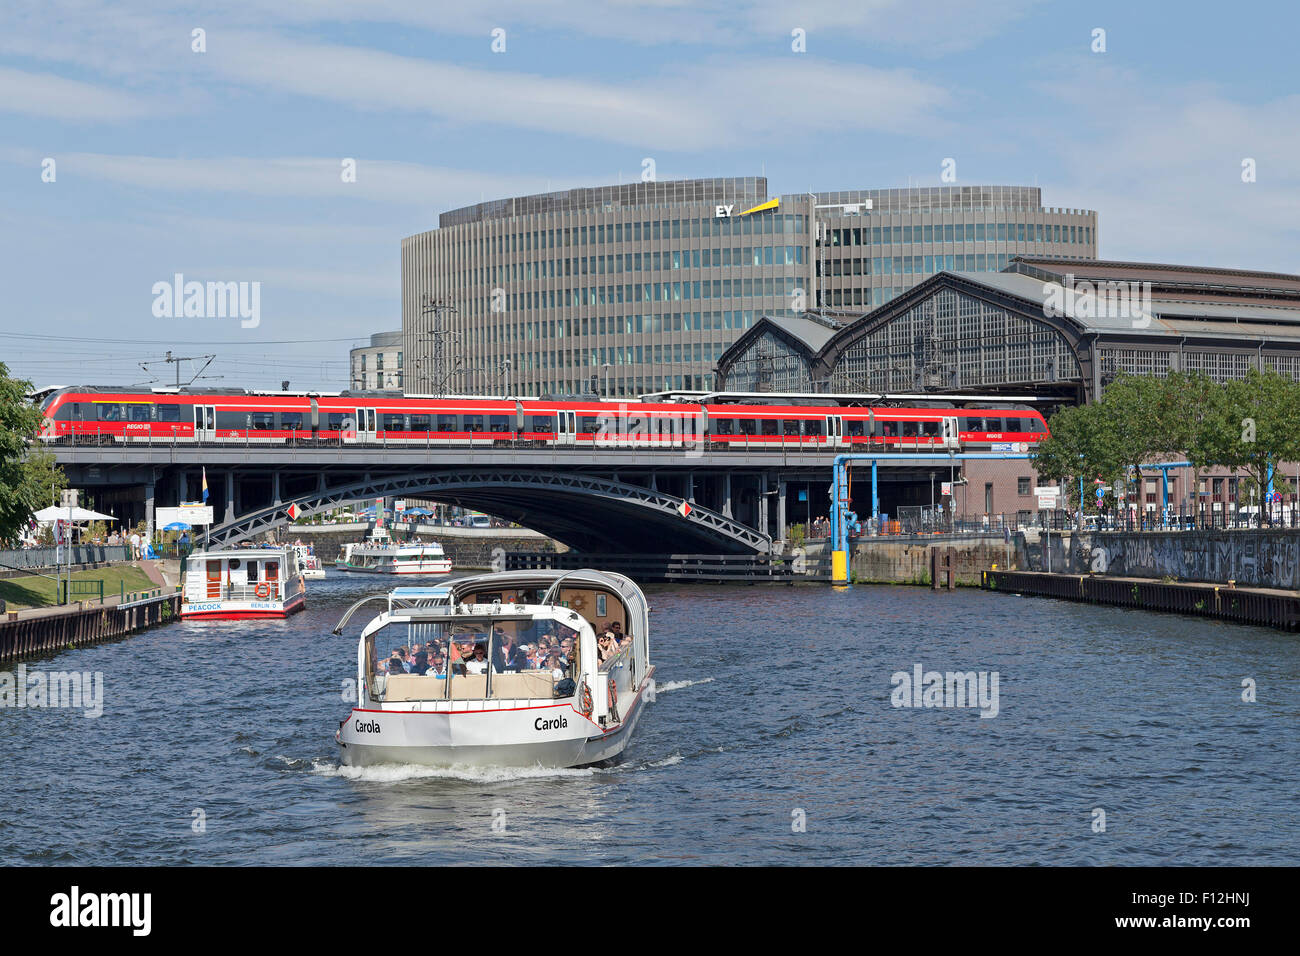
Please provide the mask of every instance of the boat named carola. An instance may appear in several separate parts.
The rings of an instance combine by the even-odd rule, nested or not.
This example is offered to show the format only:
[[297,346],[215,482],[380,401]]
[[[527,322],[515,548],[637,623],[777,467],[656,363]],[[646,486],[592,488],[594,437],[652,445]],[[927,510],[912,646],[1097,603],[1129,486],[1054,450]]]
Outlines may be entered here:
[[400,588],[356,603],[337,625],[337,634],[367,601],[387,599],[387,608],[364,627],[357,646],[357,701],[335,734],[343,763],[354,766],[393,763],[445,766],[573,767],[608,761],[624,752],[647,699],[653,697],[653,668],[649,658],[648,607],[643,591],[621,574],[586,569],[566,572],[545,570],[495,573],[458,579],[439,589]]

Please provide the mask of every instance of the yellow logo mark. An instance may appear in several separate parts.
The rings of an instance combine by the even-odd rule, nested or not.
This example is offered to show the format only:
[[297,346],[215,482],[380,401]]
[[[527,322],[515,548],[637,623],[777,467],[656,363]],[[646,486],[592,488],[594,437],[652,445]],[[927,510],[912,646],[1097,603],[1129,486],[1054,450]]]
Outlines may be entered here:
[[773,199],[744,211],[738,215],[743,216],[762,211],[771,209],[775,209],[779,207],[779,199]]

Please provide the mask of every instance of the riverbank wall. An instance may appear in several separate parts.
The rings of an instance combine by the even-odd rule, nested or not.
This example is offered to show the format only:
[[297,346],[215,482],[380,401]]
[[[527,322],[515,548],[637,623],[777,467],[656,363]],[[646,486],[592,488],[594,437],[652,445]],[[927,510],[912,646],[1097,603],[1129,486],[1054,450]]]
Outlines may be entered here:
[[120,639],[150,627],[179,619],[180,593],[152,593],[122,603],[115,597],[102,604],[87,602],[62,607],[33,609],[29,611],[6,613],[0,620],[0,662],[8,662],[55,653],[80,646]]

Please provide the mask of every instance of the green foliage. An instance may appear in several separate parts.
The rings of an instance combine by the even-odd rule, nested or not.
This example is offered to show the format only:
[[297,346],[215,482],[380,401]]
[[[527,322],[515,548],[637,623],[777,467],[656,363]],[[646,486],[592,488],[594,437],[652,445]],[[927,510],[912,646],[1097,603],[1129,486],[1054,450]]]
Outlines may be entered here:
[[804,524],[801,523],[788,526],[787,532],[791,549],[803,547],[806,540],[806,530]]
[[25,397],[32,383],[9,377],[7,367],[0,362],[0,541],[15,539],[32,513],[53,503],[53,495],[66,486],[66,481],[49,453],[33,444],[42,420],[41,410]]
[[[1093,502],[1086,495],[1096,477],[1107,483],[1142,479],[1141,464],[1186,458],[1196,471],[1217,466],[1248,471],[1253,488],[1266,486],[1270,464],[1300,460],[1300,385],[1270,369],[1262,373],[1252,368],[1244,380],[1218,384],[1201,373],[1172,373],[1166,377],[1121,375],[1106,387],[1101,400],[1090,405],[1063,409],[1049,420],[1050,438],[1039,445],[1031,458],[1041,477],[1065,484],[1071,507],[1078,507],[1078,481],[1084,479],[1086,510]],[[1275,479],[1275,490],[1283,490]]]

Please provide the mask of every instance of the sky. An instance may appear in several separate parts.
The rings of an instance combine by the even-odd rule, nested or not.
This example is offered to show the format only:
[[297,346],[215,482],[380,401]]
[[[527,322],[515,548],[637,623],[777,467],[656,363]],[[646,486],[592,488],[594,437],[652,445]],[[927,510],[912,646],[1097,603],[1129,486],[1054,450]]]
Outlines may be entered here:
[[[7,0],[0,12],[0,362],[37,385],[173,383],[178,366],[159,364],[164,355],[213,356],[206,385],[345,389],[348,349],[375,332],[400,328],[400,241],[436,225],[439,212],[484,200],[572,187],[635,181],[650,158],[658,179],[767,175],[771,193],[938,184],[945,159],[955,160],[956,184],[1038,184],[1046,206],[1096,209],[1102,258],[1300,273],[1300,73],[1293,44],[1300,13],[1292,3],[1056,3],[1045,0],[812,0],[803,4],[759,0],[526,0],[451,4],[397,0],[229,0],[216,4],[138,0]],[[180,273],[188,281],[260,284],[257,320],[167,313],[154,287]],[[179,365],[187,381],[201,362]]]

